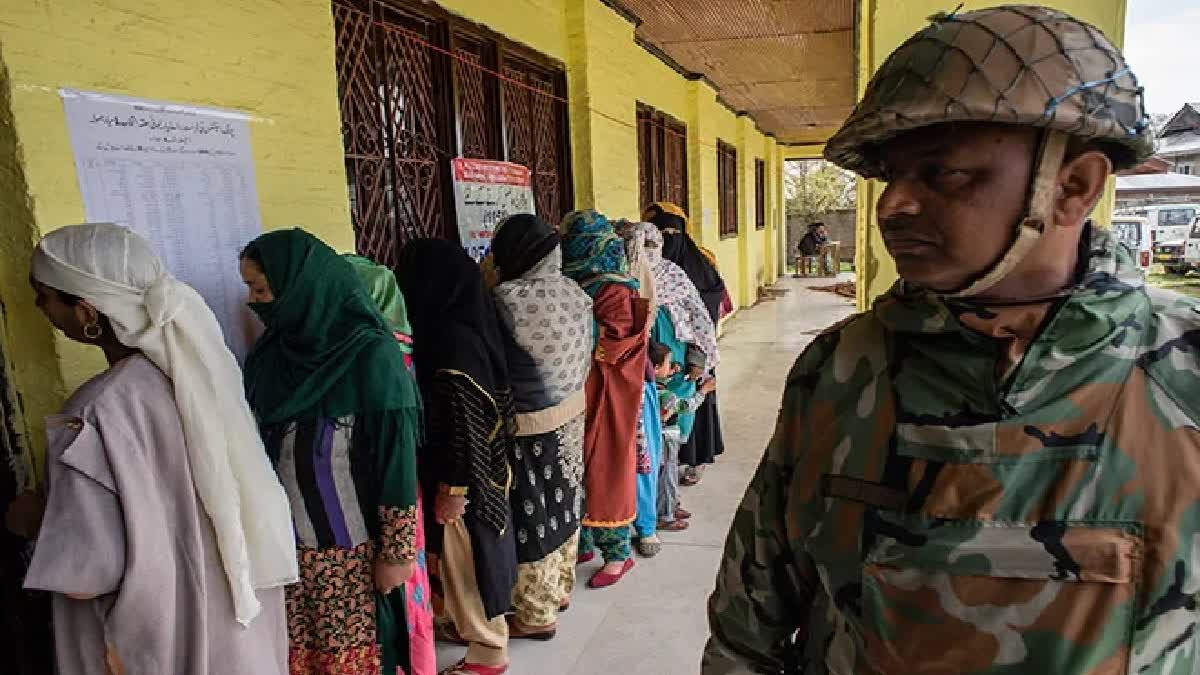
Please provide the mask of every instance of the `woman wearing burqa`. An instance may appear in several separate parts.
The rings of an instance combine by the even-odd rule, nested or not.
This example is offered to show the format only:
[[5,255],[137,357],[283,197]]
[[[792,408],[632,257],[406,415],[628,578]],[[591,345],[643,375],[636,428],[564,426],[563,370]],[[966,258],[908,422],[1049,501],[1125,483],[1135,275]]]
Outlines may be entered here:
[[147,241],[117,224],[88,224],[57,229],[40,242],[33,255],[31,277],[40,310],[71,340],[102,349],[110,367],[75,391],[60,414],[47,420],[49,496],[25,586],[52,592],[58,673],[62,675],[283,675],[288,671],[283,586],[297,580],[295,545],[286,495],[270,466],[242,391],[240,369],[224,342],[215,316],[194,290],[170,276]]
[[[723,301],[727,296],[724,282],[712,260],[704,254],[688,233],[688,220],[686,215],[677,205],[667,202],[657,202],[646,209],[642,219],[656,225],[662,233],[664,240],[663,257],[679,266],[695,286],[715,326],[719,326]],[[716,392],[709,394],[696,414],[692,435],[680,451],[680,464],[687,467],[681,482],[685,485],[695,485],[700,482],[704,467],[714,462],[716,457],[725,452],[719,417]],[[696,375],[713,377],[716,373],[701,373]]]
[[468,649],[464,659],[448,671],[448,675],[498,675],[508,671],[508,627],[504,615],[511,607],[517,567],[517,557],[508,492],[512,477],[508,461],[513,445],[513,406],[503,342],[494,305],[478,267],[457,243],[423,238],[405,245],[398,262],[397,278],[407,302],[414,340],[414,359],[425,405],[426,435],[419,457],[423,493],[434,496],[434,522],[426,522],[430,548],[439,554],[438,576],[442,585],[446,612]]

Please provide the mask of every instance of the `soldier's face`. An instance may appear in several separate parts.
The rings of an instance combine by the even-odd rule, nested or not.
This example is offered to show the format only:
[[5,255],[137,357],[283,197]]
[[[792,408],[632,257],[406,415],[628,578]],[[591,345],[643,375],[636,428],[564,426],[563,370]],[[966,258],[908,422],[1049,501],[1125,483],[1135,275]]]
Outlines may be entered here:
[[940,125],[911,132],[883,145],[882,155],[887,185],[877,205],[877,214],[886,247],[895,260],[901,278],[937,291],[953,291],[965,286],[991,268],[1003,256],[1011,242],[1017,220],[1022,216],[1031,175],[1037,135],[1033,129],[983,123]]

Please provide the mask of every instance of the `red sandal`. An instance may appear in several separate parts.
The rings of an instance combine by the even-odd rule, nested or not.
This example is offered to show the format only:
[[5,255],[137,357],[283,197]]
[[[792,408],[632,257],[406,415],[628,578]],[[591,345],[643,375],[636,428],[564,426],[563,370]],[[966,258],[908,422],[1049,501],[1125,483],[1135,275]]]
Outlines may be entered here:
[[589,588],[598,589],[609,587],[619,582],[636,564],[634,558],[628,558],[624,563],[620,574],[612,574],[606,573],[602,570],[592,576],[588,583]]
[[689,529],[690,525],[689,521],[680,519],[668,522],[666,521],[660,521],[657,525],[657,531],[674,532],[680,532]]

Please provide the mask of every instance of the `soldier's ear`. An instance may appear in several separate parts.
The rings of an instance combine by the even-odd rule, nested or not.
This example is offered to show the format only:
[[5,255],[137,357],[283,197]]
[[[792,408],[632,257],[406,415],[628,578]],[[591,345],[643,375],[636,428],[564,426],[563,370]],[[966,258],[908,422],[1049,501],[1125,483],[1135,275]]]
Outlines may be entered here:
[[1112,163],[1105,153],[1099,150],[1089,149],[1064,162],[1058,177],[1058,194],[1055,201],[1054,218],[1058,226],[1073,227],[1082,225],[1102,195],[1106,186],[1108,176],[1112,173],[1113,167]]

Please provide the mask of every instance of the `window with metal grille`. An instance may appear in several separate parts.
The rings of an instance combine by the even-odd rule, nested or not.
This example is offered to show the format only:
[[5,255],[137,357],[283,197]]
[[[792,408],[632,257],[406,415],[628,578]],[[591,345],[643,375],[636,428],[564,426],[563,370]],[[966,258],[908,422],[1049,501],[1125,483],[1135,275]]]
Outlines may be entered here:
[[723,141],[718,140],[717,157],[719,232],[721,238],[728,238],[737,237],[739,233],[738,202],[737,155],[735,147]]
[[403,244],[414,238],[458,238],[449,161],[456,156],[510,161],[530,167],[537,214],[554,224],[573,207],[565,71],[560,64],[429,3],[412,0],[333,0],[338,78],[345,157],[353,223],[359,252],[392,267]]
[[756,230],[764,230],[766,226],[765,191],[766,191],[765,180],[765,162],[761,159],[755,159],[755,208]]
[[647,105],[637,103],[638,154],[639,164],[639,197],[643,208],[656,201],[669,201],[688,209],[687,128],[684,123]]

